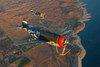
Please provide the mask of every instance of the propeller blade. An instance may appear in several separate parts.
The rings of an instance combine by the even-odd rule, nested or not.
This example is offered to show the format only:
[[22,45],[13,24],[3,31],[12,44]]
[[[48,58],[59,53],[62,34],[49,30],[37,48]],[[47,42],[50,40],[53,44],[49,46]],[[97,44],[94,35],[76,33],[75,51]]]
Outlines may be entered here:
[[63,49],[62,54],[64,54],[66,49],[66,44]]
[[63,32],[64,33],[60,35],[64,36],[74,31],[70,30],[65,30],[67,31]]

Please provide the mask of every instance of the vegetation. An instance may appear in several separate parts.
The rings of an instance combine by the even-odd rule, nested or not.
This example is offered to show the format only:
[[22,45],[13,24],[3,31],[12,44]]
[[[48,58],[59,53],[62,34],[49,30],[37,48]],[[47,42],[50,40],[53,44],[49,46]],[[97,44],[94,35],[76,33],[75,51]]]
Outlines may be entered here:
[[35,45],[30,46],[32,47],[26,48],[26,46],[21,49],[25,52],[39,45],[37,44],[33,44]]
[[26,37],[22,40],[25,40],[34,39],[34,36],[30,36],[32,35]]
[[9,62],[10,64],[19,59],[23,57],[21,56],[19,57],[12,57],[14,58],[10,57],[9,58]]
[[27,63],[31,62],[29,58],[25,57],[21,60],[21,63],[17,66],[20,67],[24,67],[24,65],[29,64]]
[[[0,28],[0,37],[4,35],[4,31]],[[1,9],[0,11],[1,13]]]
[[0,41],[0,50],[7,50],[12,46],[13,42],[7,35],[3,40]]
[[3,11],[1,10],[0,10],[1,13]]
[[1,9],[0,8],[0,12],[3,12],[5,10]]

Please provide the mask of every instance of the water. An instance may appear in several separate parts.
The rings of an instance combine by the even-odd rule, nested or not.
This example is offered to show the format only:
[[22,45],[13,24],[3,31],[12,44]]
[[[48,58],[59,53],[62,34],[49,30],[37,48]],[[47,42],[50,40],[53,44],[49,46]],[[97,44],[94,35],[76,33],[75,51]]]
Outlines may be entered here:
[[87,52],[86,56],[85,57],[82,62],[83,62],[83,67],[100,67],[100,17],[99,19],[100,15],[100,8],[99,3],[100,5],[100,0],[80,0],[86,3],[88,5],[86,7],[88,11],[88,13],[90,13],[92,17],[90,21],[86,22],[86,26],[84,30],[81,32],[79,34],[81,38],[82,43],[85,48]]

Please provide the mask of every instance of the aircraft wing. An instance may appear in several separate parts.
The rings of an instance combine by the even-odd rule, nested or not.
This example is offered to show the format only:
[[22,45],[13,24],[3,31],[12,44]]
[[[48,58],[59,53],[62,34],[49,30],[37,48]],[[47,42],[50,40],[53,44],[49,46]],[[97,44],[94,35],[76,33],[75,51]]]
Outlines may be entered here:
[[25,43],[24,43],[19,44],[21,43],[17,44],[19,43],[14,43],[14,45],[27,45],[40,43],[46,42],[45,41],[33,40],[33,41]]

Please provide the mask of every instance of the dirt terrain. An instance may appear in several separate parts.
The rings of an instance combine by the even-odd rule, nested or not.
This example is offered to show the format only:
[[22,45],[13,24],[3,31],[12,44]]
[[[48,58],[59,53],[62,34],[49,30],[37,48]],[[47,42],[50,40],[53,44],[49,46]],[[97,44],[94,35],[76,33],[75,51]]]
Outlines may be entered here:
[[[51,67],[70,67],[70,60],[69,62],[70,58],[68,55],[65,57],[59,56],[56,52],[55,47],[50,46],[42,44],[40,44],[40,45],[30,50],[25,53],[29,58],[30,56],[30,58],[34,64],[35,65],[37,65],[39,67],[48,67],[46,66]],[[67,58],[67,59],[66,60],[66,58]],[[67,63],[67,64],[66,65],[66,63]]]
[[[77,7],[77,6],[79,2],[78,2],[75,0],[62,0],[64,1],[56,0],[36,0],[38,1],[34,0],[19,0],[15,1],[9,0],[1,0],[0,2],[0,6],[2,7],[0,7],[2,11],[0,13],[0,27],[2,27],[7,34],[14,40],[16,40],[18,36],[25,36],[21,34],[23,34],[23,32],[22,30],[20,31],[15,30],[14,27],[18,26],[16,25],[21,25],[22,19],[25,18],[26,18],[27,21],[34,26],[44,26],[48,28],[52,31],[54,31],[60,33],[69,25],[70,25],[78,20],[78,17],[79,19],[82,15],[82,10],[78,8]],[[38,17],[34,16],[32,16],[34,15],[30,13],[30,10],[37,11],[41,12],[46,13],[45,19],[42,19]],[[20,33],[21,31],[22,33]]]
[[[47,28],[51,31],[61,34],[63,31],[68,30],[74,30],[72,34],[77,33],[85,28],[85,24],[81,22],[78,22],[83,15],[83,9],[78,6],[82,3],[77,0],[0,0],[0,26],[13,42],[18,42],[22,40],[22,39],[28,35],[27,32],[22,29],[21,30],[17,30],[14,28],[18,25],[21,25],[22,23],[23,18],[27,18],[26,19],[29,23],[30,24],[34,26],[42,27],[46,27]],[[71,65],[72,57],[73,57],[70,53],[66,56],[62,57],[58,55],[57,54],[55,51],[55,47],[48,46],[48,45],[41,44],[35,48],[33,48],[25,53],[27,57],[28,56],[30,58],[31,62],[24,66],[27,67],[34,67],[32,66],[37,65],[40,67],[71,67]],[[37,17],[30,13],[30,10],[46,13],[46,15],[44,19]],[[35,61],[35,64],[34,63]]]

